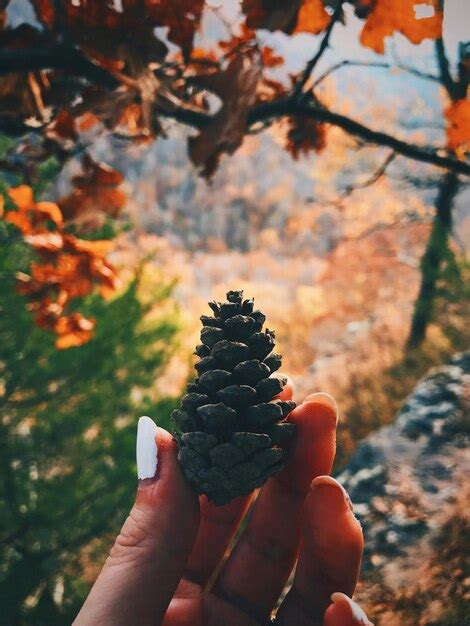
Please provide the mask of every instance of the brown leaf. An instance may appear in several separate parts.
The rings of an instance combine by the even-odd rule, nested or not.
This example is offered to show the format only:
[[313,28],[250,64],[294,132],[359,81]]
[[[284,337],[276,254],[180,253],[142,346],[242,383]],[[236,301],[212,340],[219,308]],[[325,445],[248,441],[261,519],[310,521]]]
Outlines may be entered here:
[[233,154],[241,144],[247,128],[247,115],[250,108],[256,100],[256,92],[261,73],[261,65],[259,57],[251,59],[239,53],[230,63],[225,71],[218,72],[213,74],[200,77],[199,82],[200,86],[216,94],[222,101],[221,107],[214,115],[210,123],[200,131],[198,136],[189,139],[189,151],[190,157],[195,166],[201,169],[203,175],[209,177],[213,174],[217,167],[221,153]]
[[312,150],[318,153],[322,151],[326,145],[326,129],[325,124],[316,121],[310,118],[299,117],[289,118],[289,129],[287,135],[286,149],[290,152],[296,161],[301,154],[307,155]]
[[67,140],[75,141],[77,138],[77,134],[74,117],[66,109],[62,109],[57,115],[53,123],[49,125],[46,131],[47,135],[52,139]]
[[159,25],[168,27],[168,39],[177,45],[181,48],[185,57],[189,58],[193,45],[194,36],[199,27],[205,0],[162,0],[157,3],[151,0],[147,0],[146,4],[146,8],[151,18],[157,21]]
[[299,32],[320,33],[328,25],[330,18],[323,5],[322,0],[294,0],[288,3],[283,0],[274,0],[270,2],[263,0],[242,0],[242,10],[247,15],[246,23],[249,28],[260,29],[266,29],[272,31],[280,30],[288,34]]
[[246,23],[249,28],[258,29],[266,29],[270,31],[280,30],[286,33],[292,33],[297,23],[297,16],[303,0],[293,0],[287,3],[283,0],[274,0],[268,3],[264,0],[242,0],[242,10],[247,17]]

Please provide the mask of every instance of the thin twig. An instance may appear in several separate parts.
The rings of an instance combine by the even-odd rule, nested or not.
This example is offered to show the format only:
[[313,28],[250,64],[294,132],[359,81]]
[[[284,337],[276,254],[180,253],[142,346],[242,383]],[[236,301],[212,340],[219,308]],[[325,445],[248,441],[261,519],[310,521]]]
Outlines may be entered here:
[[324,80],[331,74],[341,68],[347,66],[367,67],[390,68],[390,64],[383,62],[375,62],[347,60],[343,60],[333,65],[317,78],[313,84],[311,89],[314,89]]
[[331,34],[336,23],[342,14],[342,6],[344,0],[340,0],[337,5],[331,18],[317,52],[314,56],[308,63],[296,82],[292,93],[294,97],[299,96],[302,92],[313,71],[329,44]]
[[385,174],[388,167],[398,155],[394,152],[390,152],[387,156],[383,162],[371,176],[364,182],[346,186],[341,194],[341,198],[345,198],[351,195],[355,190],[360,189],[366,188],[376,183]]

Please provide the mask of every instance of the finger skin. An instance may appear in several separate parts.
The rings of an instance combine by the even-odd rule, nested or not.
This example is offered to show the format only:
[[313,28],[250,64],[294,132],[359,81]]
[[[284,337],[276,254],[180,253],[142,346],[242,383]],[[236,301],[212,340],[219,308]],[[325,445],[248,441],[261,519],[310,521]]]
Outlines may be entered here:
[[255,504],[250,521],[223,569],[213,591],[262,621],[269,615],[281,592],[296,560],[299,548],[302,507],[313,477],[331,471],[335,450],[336,412],[332,406],[323,402],[312,401],[299,406],[289,415],[289,420],[297,425],[297,432],[290,459],[282,472],[265,484]]
[[278,622],[282,625],[295,624],[299,626],[310,626],[321,624],[332,593],[339,592],[352,596],[358,579],[363,549],[363,536],[360,524],[354,516],[349,498],[337,481],[327,476],[321,476],[314,480],[304,507],[304,516],[302,528],[302,549],[297,568],[293,586],[278,611]]
[[362,609],[354,601],[344,594],[340,593],[336,593],[332,595],[333,605],[332,603],[328,608],[325,615],[323,626],[373,626]]
[[258,622],[238,609],[213,595],[205,592],[199,585],[183,580],[178,589],[177,596],[172,601],[163,622],[162,626],[260,626]]
[[223,557],[228,546],[248,508],[254,496],[253,495],[238,498],[224,506],[217,506],[209,501],[204,495],[200,497],[200,524],[197,538],[187,564],[185,578],[204,587],[208,582],[214,571]]
[[[238,498],[224,506],[217,506],[212,503],[203,495],[200,499],[200,525],[196,541],[188,561],[185,578],[198,583],[202,586],[206,585],[223,557],[231,541],[253,498],[253,493],[249,496]],[[289,377],[281,373],[275,373],[274,377],[287,377],[287,383],[279,396],[280,400],[291,400],[294,392],[293,383]]]
[[95,584],[74,623],[75,626],[108,625],[117,626],[133,624],[154,626],[161,621],[180,579],[196,536],[199,520],[199,507],[198,500],[185,481],[177,460],[177,446],[170,434],[162,429],[158,429],[157,437],[158,453],[158,470],[155,478],[139,481],[135,503],[125,523]]

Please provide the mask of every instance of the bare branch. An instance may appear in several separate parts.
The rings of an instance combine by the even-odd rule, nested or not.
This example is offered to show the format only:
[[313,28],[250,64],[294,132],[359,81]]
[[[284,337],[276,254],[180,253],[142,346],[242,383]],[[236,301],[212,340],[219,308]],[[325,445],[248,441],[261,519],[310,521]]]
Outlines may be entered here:
[[454,80],[451,74],[449,62],[445,50],[443,39],[441,37],[435,41],[435,46],[436,56],[440,74],[440,81],[446,90],[451,100],[456,100],[463,97],[460,93],[459,85]]
[[341,198],[345,198],[351,195],[355,190],[360,189],[366,188],[374,184],[385,174],[388,167],[398,155],[394,152],[390,152],[387,156],[383,162],[371,176],[364,182],[346,186],[341,194]]
[[[341,207],[346,199],[351,196],[354,191],[372,186],[386,173],[387,168],[397,156],[395,152],[390,152],[383,162],[369,178],[363,182],[356,183],[346,186],[334,199],[320,202],[321,205],[330,206]],[[318,203],[318,201],[313,198],[309,198],[308,201]]]
[[302,92],[305,85],[309,79],[313,71],[329,44],[329,42],[334,26],[342,14],[342,7],[344,0],[340,0],[337,5],[331,18],[317,52],[311,60],[307,64],[304,70],[300,75],[294,86],[293,93],[294,96],[299,96]]
[[358,137],[369,143],[388,147],[397,153],[414,160],[427,163],[465,175],[470,175],[470,163],[448,156],[447,153],[441,155],[439,151],[429,146],[418,146],[399,139],[381,131],[374,130],[342,114],[334,112],[314,103],[299,102],[290,97],[255,106],[250,112],[248,118],[249,125],[268,119],[273,119],[285,116],[301,116],[310,117],[320,122],[328,123],[341,128],[351,135]]
[[348,66],[367,67],[390,68],[390,64],[383,62],[377,62],[346,60],[344,60],[333,65],[317,78],[313,84],[311,89],[314,89],[324,80],[331,74],[339,69]]

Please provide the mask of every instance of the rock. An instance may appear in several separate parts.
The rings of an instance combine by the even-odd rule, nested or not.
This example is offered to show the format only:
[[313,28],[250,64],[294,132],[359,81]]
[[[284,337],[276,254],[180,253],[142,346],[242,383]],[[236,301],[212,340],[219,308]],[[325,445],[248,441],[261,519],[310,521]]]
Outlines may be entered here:
[[349,492],[355,508],[355,512],[363,526],[365,536],[364,575],[382,576],[390,589],[400,585],[400,577],[391,565],[399,559],[401,569],[414,566],[407,561],[410,551],[426,553],[440,529],[440,511],[454,498],[470,468],[468,420],[470,392],[470,351],[455,356],[447,365],[432,369],[418,384],[403,406],[394,423],[375,432],[361,443],[345,469],[337,478]]

